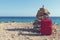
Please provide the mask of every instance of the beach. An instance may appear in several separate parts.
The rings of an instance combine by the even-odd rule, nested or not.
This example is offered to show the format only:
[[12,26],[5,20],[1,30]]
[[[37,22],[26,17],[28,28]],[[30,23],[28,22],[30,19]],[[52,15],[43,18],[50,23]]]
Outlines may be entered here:
[[53,24],[53,34],[51,35],[40,35],[40,33],[34,32],[33,29],[33,23],[31,22],[27,22],[21,23],[23,22],[19,23],[21,22],[17,23],[19,22],[4,22],[6,23],[2,22],[0,24],[0,40],[60,40],[60,25],[56,24]]

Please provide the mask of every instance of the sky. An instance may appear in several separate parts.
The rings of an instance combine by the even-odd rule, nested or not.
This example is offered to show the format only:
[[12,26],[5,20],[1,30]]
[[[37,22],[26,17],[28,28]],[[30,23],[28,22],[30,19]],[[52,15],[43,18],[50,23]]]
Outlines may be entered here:
[[0,0],[0,16],[36,16],[37,12],[39,9],[40,8],[41,8],[43,4],[47,10],[48,9],[51,14],[49,15],[52,16],[60,16],[60,0]]

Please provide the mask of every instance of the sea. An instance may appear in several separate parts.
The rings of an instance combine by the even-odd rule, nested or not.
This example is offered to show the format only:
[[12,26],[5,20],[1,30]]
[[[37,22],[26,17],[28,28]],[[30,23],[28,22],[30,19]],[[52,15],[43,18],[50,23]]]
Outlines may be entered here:
[[[36,21],[36,17],[0,17],[0,22],[34,22],[35,19]],[[51,18],[53,23],[60,24],[60,17],[49,17]]]

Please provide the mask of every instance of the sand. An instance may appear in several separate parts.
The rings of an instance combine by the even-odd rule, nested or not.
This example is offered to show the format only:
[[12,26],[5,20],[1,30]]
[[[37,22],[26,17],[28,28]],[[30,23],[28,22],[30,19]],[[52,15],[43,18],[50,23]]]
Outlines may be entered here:
[[56,24],[53,25],[53,34],[51,35],[45,36],[47,35],[39,35],[41,34],[33,31],[33,27],[32,23],[23,23],[11,22],[2,23],[4,22],[0,23],[0,40],[60,40],[60,25]]

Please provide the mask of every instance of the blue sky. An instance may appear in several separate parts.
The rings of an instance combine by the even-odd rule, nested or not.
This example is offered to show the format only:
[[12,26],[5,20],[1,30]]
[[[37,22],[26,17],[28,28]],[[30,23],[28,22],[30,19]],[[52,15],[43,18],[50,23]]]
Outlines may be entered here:
[[46,7],[50,12],[51,13],[50,16],[60,16],[60,0],[0,0],[0,16],[35,16],[37,13],[38,9],[42,7],[43,3],[45,5],[45,9]]

